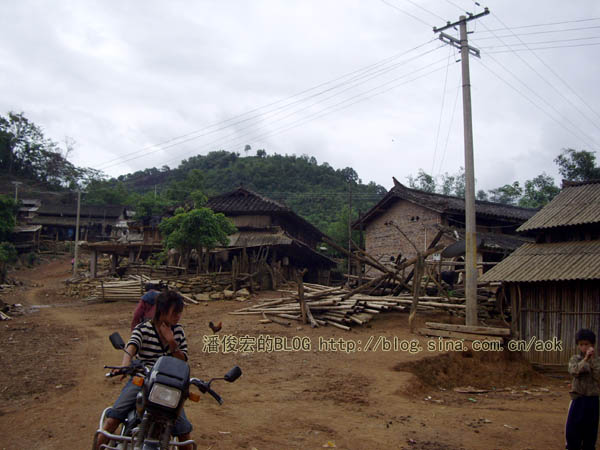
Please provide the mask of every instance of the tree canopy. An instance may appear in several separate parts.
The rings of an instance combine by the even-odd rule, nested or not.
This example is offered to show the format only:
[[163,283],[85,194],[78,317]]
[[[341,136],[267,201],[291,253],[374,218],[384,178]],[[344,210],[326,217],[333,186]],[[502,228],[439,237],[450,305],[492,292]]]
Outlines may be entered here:
[[17,204],[10,198],[4,195],[0,195],[0,241],[7,241],[11,234],[16,223],[16,216],[18,209]]
[[600,167],[596,166],[596,160],[595,153],[593,152],[583,150],[579,151],[569,148],[567,149],[563,149],[562,153],[554,160],[559,167],[559,173],[566,179],[572,181],[585,181],[595,179],[600,179]]
[[53,187],[74,188],[86,186],[93,180],[102,178],[102,173],[96,169],[77,167],[68,160],[69,153],[73,152],[74,142],[68,138],[65,143],[65,148],[61,149],[57,143],[45,137],[42,129],[20,113],[9,112],[6,117],[0,116],[0,171],[13,175],[18,175],[45,183]]
[[233,223],[221,213],[215,213],[209,208],[202,207],[188,211],[179,208],[173,217],[165,218],[160,222],[159,229],[162,235],[165,249],[177,249],[184,258],[184,262],[187,268],[191,251],[196,250],[201,256],[205,250],[210,250],[218,244],[228,246],[228,235],[237,231]]
[[341,204],[347,204],[351,194],[353,207],[357,211],[365,212],[386,194],[385,188],[374,183],[363,184],[356,171],[350,167],[335,170],[328,163],[318,164],[316,158],[305,155],[268,155],[264,149],[259,149],[254,156],[241,157],[238,153],[217,151],[195,156],[183,161],[176,170],[165,167],[147,169],[90,185],[90,198],[103,198],[107,203],[118,200],[114,195],[118,193],[119,203],[132,204],[135,209],[140,193],[156,193],[156,198],[163,199],[171,205],[186,205],[196,208],[204,205],[205,197],[224,193],[235,189],[241,185],[275,200],[282,202],[320,229],[325,231],[335,220]]

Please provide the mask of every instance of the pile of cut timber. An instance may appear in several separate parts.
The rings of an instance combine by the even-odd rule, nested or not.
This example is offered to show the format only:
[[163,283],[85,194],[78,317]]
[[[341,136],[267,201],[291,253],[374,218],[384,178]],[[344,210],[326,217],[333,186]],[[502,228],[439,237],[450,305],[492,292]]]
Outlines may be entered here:
[[443,337],[455,339],[463,339],[467,341],[472,341],[476,340],[502,342],[504,339],[509,337],[511,332],[509,328],[500,328],[480,326],[472,326],[453,324],[449,324],[430,322],[426,322],[427,328],[423,328],[419,329],[419,333],[426,336]]
[[222,272],[220,273],[215,273],[203,274],[184,278],[180,277],[172,283],[180,292],[187,294],[196,294],[223,291],[232,285],[232,276],[231,272]]
[[133,280],[100,282],[99,286],[96,286],[96,295],[104,301],[117,301],[121,300],[137,302],[144,293],[144,284],[141,280],[137,280]]
[[[262,318],[261,323],[267,323],[274,322],[286,326],[290,326],[292,320],[303,322],[306,315],[306,321],[314,327],[329,325],[349,331],[350,325],[357,324],[363,325],[369,321],[376,315],[382,312],[394,310],[402,311],[405,309],[396,298],[386,298],[362,295],[349,298],[350,291],[341,287],[329,287],[315,284],[303,283],[304,292],[302,294],[287,290],[279,290],[286,296],[280,299],[267,301],[229,313],[233,315],[256,315]],[[299,301],[302,295],[303,302]],[[302,305],[304,305],[304,315]]]

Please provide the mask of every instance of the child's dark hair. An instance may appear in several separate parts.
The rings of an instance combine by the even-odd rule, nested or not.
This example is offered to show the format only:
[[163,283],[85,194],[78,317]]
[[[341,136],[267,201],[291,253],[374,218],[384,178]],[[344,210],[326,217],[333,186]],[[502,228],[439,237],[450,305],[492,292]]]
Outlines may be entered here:
[[578,343],[583,340],[588,341],[593,345],[595,345],[596,340],[596,336],[594,332],[592,330],[586,329],[580,329],[576,334],[576,343]]
[[175,312],[181,312],[184,307],[184,302],[182,297],[180,294],[173,290],[164,289],[158,296],[156,300],[156,308],[154,318],[154,320],[158,320],[163,314],[167,314],[173,305],[175,308]]

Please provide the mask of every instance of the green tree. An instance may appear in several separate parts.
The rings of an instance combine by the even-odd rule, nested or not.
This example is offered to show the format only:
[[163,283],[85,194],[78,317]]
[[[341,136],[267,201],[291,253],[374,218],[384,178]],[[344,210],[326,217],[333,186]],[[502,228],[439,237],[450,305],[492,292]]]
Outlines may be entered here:
[[6,281],[6,277],[7,271],[9,265],[17,260],[17,252],[14,246],[9,242],[0,242],[0,282],[3,283]]
[[538,208],[543,206],[550,202],[561,190],[555,185],[553,178],[545,173],[542,173],[536,177],[525,182],[523,195],[518,202],[519,206],[531,208]]
[[172,202],[159,195],[155,196],[154,193],[147,193],[140,196],[134,206],[135,212],[135,219],[138,220],[148,219],[152,217],[160,216],[164,215],[173,204]]
[[0,241],[5,241],[9,240],[11,234],[16,223],[16,215],[18,211],[18,207],[16,203],[10,198],[4,195],[0,195]]
[[489,191],[490,197],[490,201],[504,204],[515,205],[522,194],[523,190],[517,180],[511,184],[507,184],[498,188]]
[[94,180],[89,183],[86,190],[87,192],[84,198],[84,203],[91,205],[133,205],[136,200],[136,196],[131,194],[126,185],[121,180],[115,183],[111,183],[103,180]]
[[198,208],[186,212],[179,208],[173,217],[163,219],[159,225],[159,229],[164,239],[164,246],[166,250],[177,249],[183,257],[185,267],[188,268],[191,251],[195,249],[199,257],[199,266],[204,259],[204,254],[219,244],[227,246],[229,241],[227,236],[237,231],[233,223],[221,213],[214,213],[210,208]]
[[177,204],[182,204],[188,201],[193,201],[194,203],[200,199],[200,195],[202,195],[204,188],[204,178],[200,169],[192,169],[187,174],[185,178],[181,181],[172,181],[167,188],[167,192],[166,194],[167,198]]
[[600,179],[600,167],[596,167],[596,158],[594,152],[584,150],[578,151],[570,148],[568,149],[563,149],[562,153],[557,156],[554,161],[559,167],[559,173],[566,179],[572,181],[584,181],[594,179]]
[[88,184],[92,180],[102,177],[102,173],[95,169],[77,167],[66,158],[73,149],[74,143],[71,139],[66,141],[66,149],[63,151],[58,144],[45,137],[41,128],[25,117],[23,113],[8,112],[7,118],[0,116],[0,170],[6,173],[21,175],[28,178],[46,183],[54,187],[63,187],[74,188]]
[[435,178],[431,175],[426,173],[423,169],[419,169],[418,175],[416,177],[408,176],[409,186],[414,189],[418,189],[427,192],[436,192],[436,183]]
[[488,201],[489,199],[488,195],[485,190],[478,190],[476,195],[476,199],[480,201]]
[[[333,239],[337,244],[344,248],[348,248],[348,226],[349,206],[345,205],[336,213],[335,221],[330,224],[327,229],[327,235]],[[358,244],[360,240],[360,230],[352,230],[352,238],[354,242]],[[350,220],[353,222],[358,219],[358,212],[353,208],[350,214]]]

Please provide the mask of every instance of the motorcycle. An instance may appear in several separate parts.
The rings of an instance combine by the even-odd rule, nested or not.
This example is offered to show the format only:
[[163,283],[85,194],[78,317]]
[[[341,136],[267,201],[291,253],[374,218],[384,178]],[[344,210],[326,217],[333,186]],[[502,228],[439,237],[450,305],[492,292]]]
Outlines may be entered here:
[[[199,394],[190,390],[191,385],[196,386],[202,395],[208,393],[221,405],[224,401],[211,387],[212,382],[218,380],[233,382],[242,375],[241,369],[236,365],[221,378],[214,378],[207,382],[197,378],[190,378],[190,369],[186,362],[170,356],[161,356],[151,370],[144,366],[140,360],[133,360],[129,366],[104,366],[104,368],[114,369],[105,376],[129,375],[133,377],[132,383],[143,388],[136,396],[136,405],[121,426],[120,434],[107,433],[102,428],[108,407],[101,414],[99,427],[94,436],[92,450],[96,449],[99,436],[103,435],[109,440],[108,444],[103,444],[100,448],[110,450],[167,450],[189,445],[195,450],[197,446],[194,440],[179,442],[172,439],[171,431],[182,410],[186,400],[197,402],[201,399]],[[109,338],[115,349],[125,351],[125,344],[119,333],[113,333]]]

